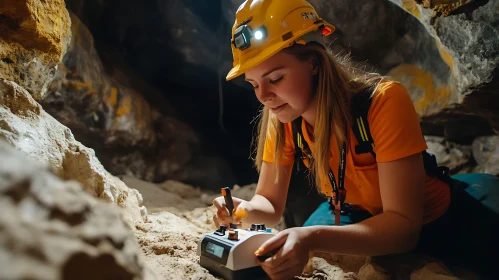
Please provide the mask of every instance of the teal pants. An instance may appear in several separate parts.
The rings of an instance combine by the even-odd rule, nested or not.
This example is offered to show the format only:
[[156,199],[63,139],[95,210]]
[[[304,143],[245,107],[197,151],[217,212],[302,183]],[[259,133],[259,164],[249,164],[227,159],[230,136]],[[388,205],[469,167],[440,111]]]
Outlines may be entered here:
[[[422,252],[440,259],[450,265],[467,268],[479,274],[485,279],[493,279],[499,277],[492,272],[498,264],[499,256],[499,177],[488,174],[474,173],[472,174],[459,174],[452,177],[453,181],[450,185],[451,193],[451,203],[446,213],[438,219],[423,226],[418,245],[414,251]],[[330,208],[329,203],[325,202],[318,207],[305,222],[303,226],[322,225],[334,225],[334,217]],[[372,216],[366,211],[345,211],[340,217],[340,225],[354,224]]]

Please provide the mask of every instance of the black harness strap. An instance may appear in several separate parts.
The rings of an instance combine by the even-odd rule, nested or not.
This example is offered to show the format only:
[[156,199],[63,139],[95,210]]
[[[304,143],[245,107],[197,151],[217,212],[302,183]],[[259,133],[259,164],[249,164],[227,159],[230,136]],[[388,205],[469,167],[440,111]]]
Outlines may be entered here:
[[[338,169],[338,184],[336,181],[334,174],[331,169],[329,169],[328,176],[333,190],[333,194],[330,200],[330,204],[331,204],[334,210],[335,218],[335,224],[339,226],[341,212],[346,196],[346,190],[344,187],[344,182],[346,166],[346,143],[343,143],[340,155],[341,155],[340,162]],[[299,162],[303,162],[304,157],[303,153],[309,159],[309,163],[312,164],[313,157],[310,149],[307,142],[304,140],[301,127],[302,123],[302,117],[299,117],[292,122],[293,133],[295,141],[295,161]],[[297,164],[297,171],[299,171],[299,164]]]
[[[366,91],[355,94],[352,99],[351,110],[353,121],[352,128],[359,144],[355,148],[356,154],[360,154],[370,152],[376,160],[376,154],[374,151],[374,147],[375,147],[373,138],[371,137],[368,119],[368,113],[372,100],[371,91],[367,90]],[[428,175],[439,178],[441,180],[450,184],[452,180],[449,175],[449,168],[445,166],[438,166],[435,156],[427,151],[423,151],[422,154],[424,163],[424,167]]]
[[368,112],[372,101],[371,94],[371,90],[368,89],[364,91],[356,94],[352,97],[351,107],[352,121],[353,121],[352,126],[353,131],[356,138],[359,143],[355,148],[355,153],[360,154],[369,152],[373,154],[374,158],[376,158],[376,155],[374,151],[374,141],[370,133],[368,118]]
[[[292,128],[294,137],[295,149],[295,155],[296,171],[300,171],[300,166],[304,165],[303,166],[303,168],[306,168],[302,160],[303,158],[303,153],[305,149],[309,150],[307,151],[310,155],[310,150],[307,143],[303,140],[301,129],[302,119],[303,118],[299,117],[292,122]],[[305,142],[304,144],[302,143]]]

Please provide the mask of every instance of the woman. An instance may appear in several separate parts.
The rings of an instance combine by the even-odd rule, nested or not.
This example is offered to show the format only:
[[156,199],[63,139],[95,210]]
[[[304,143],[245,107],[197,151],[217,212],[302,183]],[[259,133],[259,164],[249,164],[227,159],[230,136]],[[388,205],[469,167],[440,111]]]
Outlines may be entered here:
[[[352,205],[365,215],[355,220],[352,216],[336,216],[330,211],[328,203],[321,205],[302,227],[288,228],[263,244],[255,254],[260,256],[276,250],[273,256],[260,263],[262,267],[272,279],[287,279],[301,274],[311,251],[323,251],[349,255],[375,256],[409,252],[417,248],[424,248],[425,252],[444,258],[451,264],[457,264],[487,272],[487,260],[472,261],[488,253],[486,249],[477,257],[476,241],[494,240],[496,232],[489,228],[485,233],[481,231],[497,221],[497,208],[494,204],[479,215],[489,215],[485,223],[479,222],[480,229],[474,231],[482,239],[469,242],[468,236],[474,237],[471,233],[444,235],[441,229],[450,229],[450,225],[462,225],[479,218],[472,212],[458,212],[462,204],[454,203],[454,197],[467,197],[463,187],[449,187],[448,183],[425,173],[422,154],[427,148],[413,104],[406,90],[401,84],[375,74],[358,76],[352,69],[338,63],[320,40],[334,31],[334,27],[320,18],[313,7],[304,0],[269,1],[248,0],[238,9],[232,35],[234,66],[227,76],[227,81],[244,74],[245,80],[253,86],[257,98],[264,106],[259,132],[257,153],[255,164],[260,174],[255,195],[249,202],[234,197],[235,212],[246,211],[246,223],[276,224],[283,214],[295,156],[292,122],[300,118],[303,137],[310,149],[312,158],[304,160],[315,182],[318,192],[332,199],[335,215],[344,210],[344,205]],[[352,116],[350,110],[354,97],[366,91],[372,93],[372,101],[367,118],[374,143],[375,159],[370,153],[356,154],[355,147],[358,143],[352,130]],[[212,202],[218,210],[217,218],[221,223],[240,222],[228,216],[223,198],[219,197]],[[468,215],[474,218],[459,224],[453,219]],[[488,185],[497,184],[497,177],[490,176]],[[459,243],[462,236],[468,244]],[[330,226],[337,223],[344,226]]]

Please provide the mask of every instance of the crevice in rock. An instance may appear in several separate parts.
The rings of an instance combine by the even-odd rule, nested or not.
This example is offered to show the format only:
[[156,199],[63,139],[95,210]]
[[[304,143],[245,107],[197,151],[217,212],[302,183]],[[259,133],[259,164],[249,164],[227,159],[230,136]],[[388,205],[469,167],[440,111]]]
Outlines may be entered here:
[[17,205],[20,201],[21,201],[26,197],[28,196],[31,184],[31,180],[30,178],[26,178],[26,179],[16,183],[8,188],[4,193],[7,196],[11,197]]
[[95,257],[90,256],[87,254],[81,252],[75,254],[69,258],[62,268],[61,278],[65,280],[89,280],[87,279],[100,280],[116,279],[125,280],[132,280],[134,275],[127,271],[126,268],[118,264],[112,255],[106,254]]
[[10,64],[14,63],[14,62],[11,58],[5,57],[6,58],[2,58],[1,61],[5,63]]
[[4,28],[1,27],[4,26],[14,31],[18,30],[20,26],[20,24],[15,20],[8,16],[4,14],[0,14],[0,30],[3,34]]
[[489,1],[490,0],[475,0],[470,3],[466,5],[464,5],[456,9],[450,13],[448,14],[451,15],[466,14],[467,17],[470,18],[470,14],[475,10],[482,6],[486,5]]
[[49,218],[51,219],[55,219],[60,220],[70,225],[71,226],[75,226],[84,223],[86,220],[85,213],[86,211],[81,212],[77,213],[67,213],[57,208],[55,208],[51,210]]
[[499,132],[499,117],[496,115],[499,110],[499,104],[497,101],[499,98],[499,92],[497,89],[499,86],[499,68],[492,73],[491,82],[469,89],[470,93],[464,96],[462,104],[457,104],[450,106],[436,114],[422,117],[421,124],[423,134],[430,135],[444,136],[449,140],[461,144],[470,144],[475,137],[494,135]]

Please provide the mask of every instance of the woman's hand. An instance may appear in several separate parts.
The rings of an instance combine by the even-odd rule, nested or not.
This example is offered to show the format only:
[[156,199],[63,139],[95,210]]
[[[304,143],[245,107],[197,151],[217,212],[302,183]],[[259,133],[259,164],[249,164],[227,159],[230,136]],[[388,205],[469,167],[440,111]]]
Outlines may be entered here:
[[214,216],[214,221],[217,228],[222,224],[229,226],[230,223],[237,224],[243,219],[247,218],[249,213],[253,210],[253,206],[247,201],[234,197],[232,197],[234,206],[232,216],[230,215],[226,206],[224,197],[220,196],[213,200],[213,204],[217,209],[216,216]]
[[259,249],[255,254],[257,256],[262,256],[277,250],[277,252],[263,262],[257,261],[272,280],[281,279],[286,280],[301,275],[307,262],[308,262],[310,249],[308,245],[311,231],[305,227],[297,227],[295,228],[290,228],[280,232],[275,236],[263,243]]

